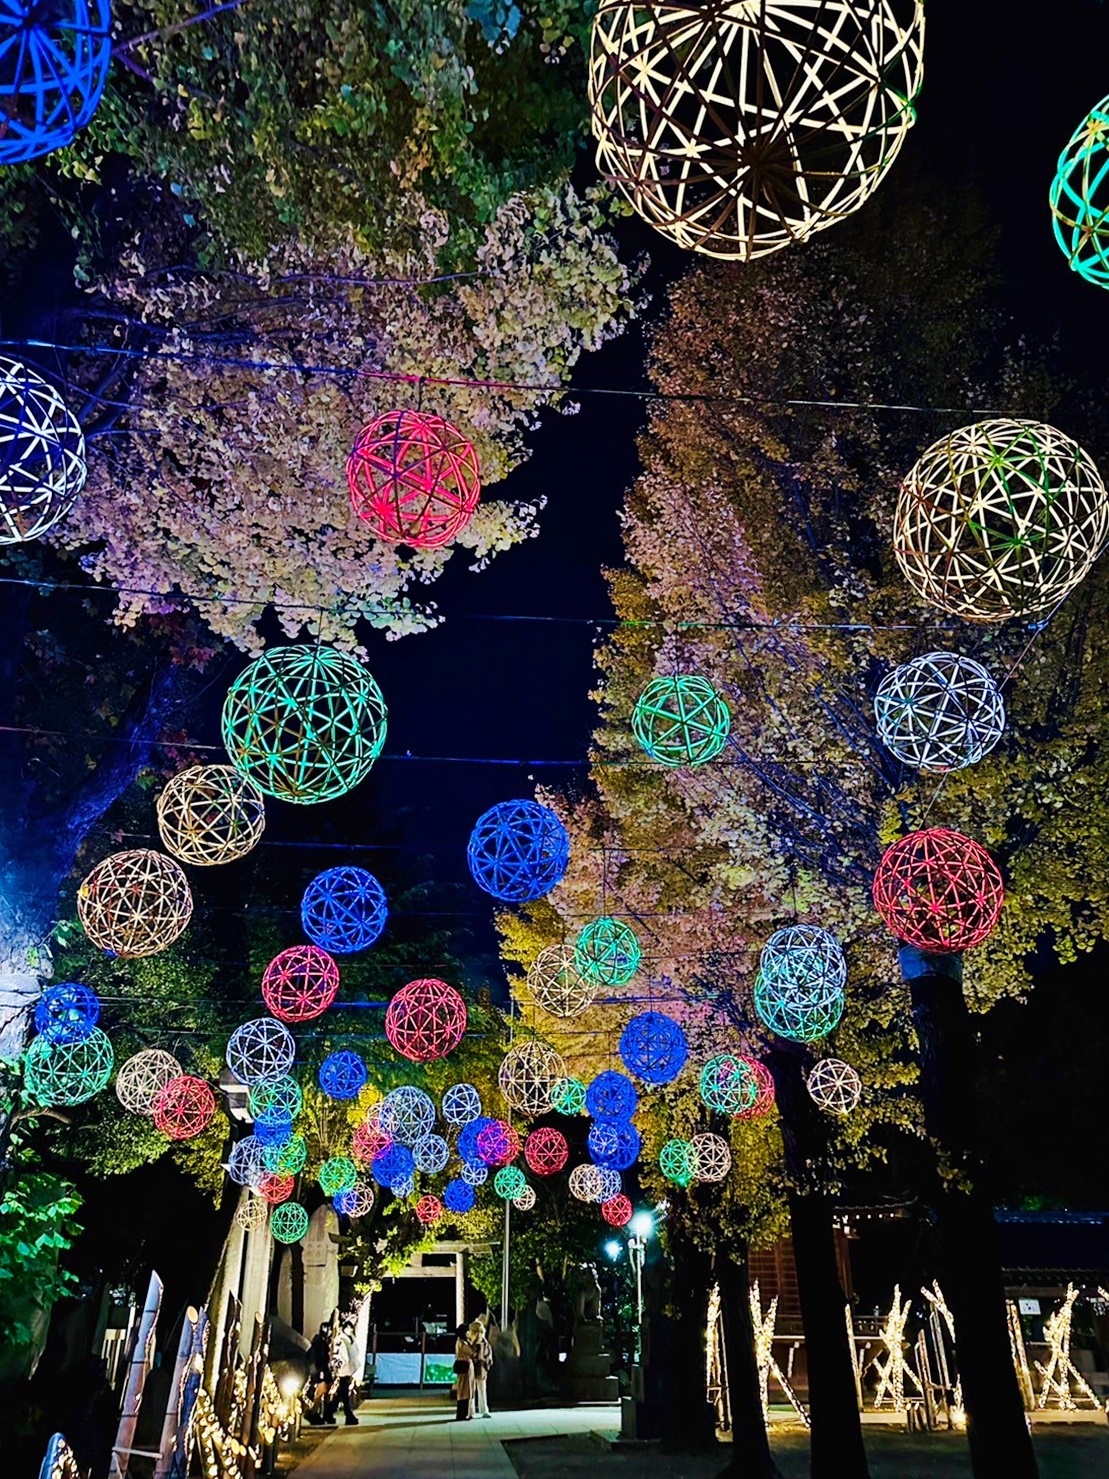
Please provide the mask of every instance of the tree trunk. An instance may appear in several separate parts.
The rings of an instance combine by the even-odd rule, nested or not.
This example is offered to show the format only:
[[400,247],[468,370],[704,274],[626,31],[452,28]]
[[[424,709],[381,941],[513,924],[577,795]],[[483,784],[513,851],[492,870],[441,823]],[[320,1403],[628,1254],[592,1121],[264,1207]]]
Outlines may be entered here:
[[712,1275],[710,1255],[696,1246],[676,1218],[667,1223],[671,1270],[669,1297],[670,1317],[668,1337],[662,1351],[653,1350],[652,1361],[664,1356],[666,1399],[661,1436],[663,1448],[672,1451],[694,1451],[715,1446],[715,1414],[708,1400],[706,1371],[708,1295]]
[[716,1256],[714,1267],[719,1284],[732,1428],[732,1445],[730,1461],[718,1479],[781,1479],[772,1456],[762,1407],[750,1304],[750,1279],[746,1247],[734,1257]]
[[930,956],[906,945],[899,951],[903,977],[909,983],[920,1058],[920,1087],[925,1124],[942,1169],[935,1203],[942,1270],[941,1284],[954,1318],[957,1361],[962,1383],[973,1472],[977,1479],[1004,1474],[1006,1479],[1036,1479],[1038,1469],[1012,1359],[994,1213],[980,1140],[974,1033],[962,989],[962,959],[958,955]]
[[868,1479],[869,1471],[863,1440],[845,1313],[846,1301],[837,1266],[832,1199],[821,1187],[821,1166],[826,1154],[825,1128],[804,1084],[802,1052],[794,1046],[777,1039],[767,1058],[774,1077],[783,1135],[793,1247],[796,1264],[808,1373],[811,1428],[811,1479]]

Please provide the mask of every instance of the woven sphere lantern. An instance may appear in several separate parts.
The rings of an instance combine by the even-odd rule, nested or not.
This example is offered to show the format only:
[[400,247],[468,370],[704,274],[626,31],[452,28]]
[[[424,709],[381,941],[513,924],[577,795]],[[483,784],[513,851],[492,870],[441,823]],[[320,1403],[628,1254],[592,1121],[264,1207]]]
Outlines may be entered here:
[[269,1205],[261,1196],[252,1196],[241,1201],[236,1210],[234,1218],[235,1225],[245,1233],[260,1232],[267,1225],[269,1214]]
[[769,1069],[764,1063],[748,1057],[747,1062],[756,1084],[756,1095],[754,1101],[748,1106],[738,1111],[735,1117],[741,1120],[755,1119],[769,1113],[774,1106],[776,1094],[774,1079]]
[[282,1243],[289,1244],[299,1241],[307,1234],[309,1226],[309,1217],[306,1209],[298,1202],[288,1201],[274,1208],[270,1216],[270,1230],[274,1239]]
[[639,967],[641,956],[639,941],[632,927],[623,921],[603,916],[585,926],[579,934],[575,943],[574,958],[577,971],[589,982],[606,986],[620,986],[630,981]]
[[751,1108],[758,1098],[759,1085],[753,1070],[752,1060],[741,1054],[723,1053],[712,1056],[702,1068],[699,1081],[700,1097],[709,1108],[725,1115],[736,1116]]
[[353,510],[382,541],[430,549],[448,544],[468,525],[478,505],[481,490],[480,471],[474,446],[448,422],[436,414],[407,409],[383,413],[360,432],[345,466]]
[[135,1054],[123,1063],[116,1076],[115,1091],[119,1102],[129,1112],[149,1117],[153,1115],[155,1099],[160,1091],[173,1079],[182,1076],[182,1066],[172,1054],[160,1049],[145,1049]]
[[520,1137],[513,1127],[500,1119],[493,1119],[482,1128],[477,1137],[475,1146],[478,1159],[488,1167],[505,1166],[519,1155],[521,1146]]
[[551,1093],[554,1083],[565,1076],[565,1066],[559,1054],[546,1043],[534,1039],[515,1044],[506,1054],[498,1070],[498,1084],[505,1102],[512,1108],[529,1117],[535,1117],[548,1112],[552,1108]]
[[153,1103],[153,1119],[158,1130],[172,1140],[180,1141],[196,1137],[205,1130],[215,1114],[217,1106],[213,1090],[206,1081],[195,1076],[183,1074],[168,1082],[158,1093]]
[[318,1180],[321,1189],[326,1196],[332,1197],[341,1192],[351,1189],[358,1181],[358,1170],[352,1159],[344,1156],[334,1156],[324,1161],[319,1171]]
[[371,1173],[375,1181],[395,1192],[406,1182],[413,1177],[415,1170],[414,1156],[409,1148],[400,1144],[394,1144],[374,1158],[371,1167]]
[[328,1097],[338,1100],[355,1099],[367,1082],[368,1074],[365,1064],[358,1054],[350,1050],[339,1050],[329,1055],[319,1067],[318,1080],[321,1089]]
[[610,1167],[602,1166],[598,1168],[598,1193],[595,1200],[602,1203],[611,1199],[620,1193],[622,1189],[622,1178],[620,1172]]
[[259,1181],[255,1189],[260,1197],[270,1205],[278,1205],[290,1199],[295,1186],[295,1177],[288,1175],[277,1175],[266,1172]]
[[26,1052],[24,1060],[24,1081],[27,1092],[37,1103],[46,1107],[76,1105],[87,1101],[108,1084],[114,1065],[114,1056],[110,1041],[101,1029],[93,1027],[87,1035],[77,1041],[55,1042],[40,1036],[33,1039]]
[[430,1175],[439,1173],[446,1167],[450,1159],[450,1148],[447,1142],[442,1136],[432,1133],[423,1137],[412,1146],[415,1166],[419,1172]]
[[511,1200],[519,1196],[527,1185],[525,1175],[517,1166],[503,1166],[496,1171],[494,1178],[494,1191],[504,1200]]
[[527,982],[534,1000],[540,1008],[556,1016],[564,1018],[574,1017],[591,1005],[597,992],[597,983],[586,980],[578,971],[572,948],[560,943],[546,947],[539,952],[528,971]]
[[301,905],[302,927],[311,942],[332,954],[346,954],[360,951],[373,945],[384,931],[388,913],[386,897],[379,881],[366,870],[352,866],[341,866],[326,870],[315,877],[305,890]]
[[1075,131],[1059,159],[1049,198],[1055,237],[1072,270],[1093,284],[1109,288],[1109,96],[1095,106]]
[[288,1073],[295,1059],[295,1042],[287,1026],[271,1017],[263,1017],[249,1020],[236,1028],[229,1038],[225,1057],[228,1068],[240,1082],[252,1086],[268,1080],[283,1079]]
[[672,1082],[680,1073],[688,1058],[688,1045],[683,1031],[679,1024],[666,1014],[649,1010],[633,1017],[624,1028],[619,1041],[620,1055],[629,1072],[651,1084],[660,1085]]
[[526,1212],[532,1210],[536,1204],[537,1197],[534,1188],[526,1183],[516,1195],[510,1199],[513,1207],[520,1212]]
[[604,1186],[600,1168],[592,1163],[584,1163],[574,1167],[571,1171],[568,1180],[568,1187],[572,1196],[583,1202],[592,1202],[602,1200],[601,1196]]
[[731,1170],[732,1158],[730,1148],[727,1141],[720,1136],[711,1132],[702,1132],[692,1137],[691,1143],[696,1159],[696,1177],[698,1181],[712,1183],[723,1181]]
[[777,1035],[805,1043],[825,1036],[837,1025],[843,1013],[846,964],[840,944],[831,933],[819,927],[801,924],[775,931],[763,949],[754,994],[754,1005],[759,1018]]
[[551,1106],[557,1113],[568,1116],[581,1114],[585,1111],[586,1091],[584,1083],[576,1077],[564,1077],[555,1081],[551,1089]]
[[266,1147],[284,1145],[291,1137],[293,1132],[291,1115],[275,1110],[254,1119],[254,1132],[258,1140]]
[[569,837],[563,824],[553,811],[531,800],[512,800],[495,805],[480,816],[471,833],[467,848],[467,863],[477,885],[495,898],[508,902],[527,902],[544,896],[562,879],[569,861]]
[[441,1104],[443,1118],[450,1125],[461,1126],[479,1117],[483,1111],[479,1092],[473,1085],[466,1083],[455,1083],[444,1093]]
[[628,1121],[635,1115],[638,1105],[638,1096],[634,1085],[626,1075],[611,1070],[607,1070],[595,1076],[587,1087],[585,1106],[588,1113],[597,1120]]
[[289,1023],[298,1023],[316,1018],[329,1008],[338,994],[340,979],[338,965],[327,952],[314,945],[293,946],[279,953],[267,966],[262,978],[261,993],[265,1004],[274,1017]]
[[717,257],[750,260],[804,239],[855,212],[877,188],[896,157],[915,116],[913,104],[921,85],[924,14],[920,0],[820,0],[715,0],[702,4],[600,0],[593,20],[589,86],[598,168],[649,223],[681,247]]
[[945,829],[925,829],[908,834],[887,848],[876,870],[873,886],[873,901],[888,929],[902,941],[931,953],[961,952],[984,942],[996,925],[1005,899],[1001,874],[989,853],[973,839]]
[[60,0],[46,7],[28,0],[1,0],[0,17],[0,167],[37,159],[71,143],[77,132],[91,120],[101,100],[111,61],[111,17],[107,0]]
[[266,1147],[263,1156],[264,1163],[269,1172],[276,1175],[298,1175],[303,1169],[307,1161],[307,1143],[305,1137],[298,1133],[294,1133],[287,1142],[280,1145]]
[[633,710],[632,731],[641,747],[652,760],[668,767],[695,766],[716,758],[726,747],[731,727],[731,716],[727,704],[707,679],[696,674],[654,678],[642,692]]
[[[28,542],[42,536],[68,512],[84,487],[87,475],[84,437],[80,426],[69,411],[57,390],[30,368],[16,360],[0,355],[0,546]],[[0,58],[4,51],[5,10],[14,2],[22,10],[17,0],[0,0]],[[0,117],[3,118],[4,68],[0,59]],[[2,164],[4,139],[0,132],[0,160]]]
[[385,1015],[385,1032],[390,1043],[398,1053],[414,1062],[425,1063],[446,1056],[458,1046],[466,1033],[467,1011],[465,1001],[457,990],[441,980],[430,978],[412,981],[398,991],[388,1005]]
[[498,1123],[494,1118],[481,1116],[463,1126],[458,1136],[457,1145],[458,1155],[463,1162],[472,1165],[484,1165],[479,1153],[478,1144],[479,1137],[488,1127]]
[[100,1000],[91,989],[81,983],[65,982],[46,987],[35,1006],[34,1015],[35,1031],[52,1044],[67,1044],[79,1042],[88,1037],[96,1026],[100,1015]]
[[405,1200],[415,1194],[415,1176],[411,1174],[394,1180],[389,1188],[396,1199]]
[[527,1135],[524,1145],[524,1157],[527,1165],[537,1176],[548,1176],[561,1172],[567,1163],[569,1150],[565,1136],[556,1129],[548,1127],[538,1127]]
[[423,1225],[429,1226],[438,1222],[444,1214],[444,1204],[438,1197],[432,1194],[425,1194],[420,1197],[414,1209],[417,1220]]
[[236,1142],[231,1149],[227,1169],[231,1180],[243,1187],[258,1187],[267,1174],[264,1158],[265,1146],[252,1134]]
[[664,1143],[659,1156],[659,1166],[665,1178],[682,1187],[688,1186],[697,1176],[698,1168],[697,1154],[691,1142],[680,1138],[674,1138]]
[[993,419],[966,426],[943,437],[926,450],[902,483],[894,517],[894,552],[902,573],[920,598],[943,611],[971,621],[987,623],[1048,612],[1085,577],[1109,535],[1109,497],[1092,458],[1071,439],[1047,424],[1027,420]]
[[620,1171],[630,1168],[638,1158],[641,1144],[639,1133],[633,1125],[625,1121],[609,1120],[599,1120],[590,1127],[587,1139],[587,1146],[591,1159],[600,1166]]
[[365,778],[385,744],[388,711],[379,687],[365,666],[352,656],[324,646],[295,644],[263,653],[238,676],[228,691],[222,710],[222,738],[232,764],[267,795],[299,804],[318,803],[344,795]]
[[167,851],[184,863],[207,867],[237,860],[250,852],[262,836],[265,825],[264,797],[250,779],[231,766],[214,764],[190,767],[174,776],[160,794],[156,808],[159,835]]
[[[303,1093],[295,1078],[283,1075],[256,1080],[250,1089],[248,1097],[248,1106],[255,1119],[276,1113],[291,1120],[300,1114],[303,1103]],[[292,1035],[286,1034],[290,1042]]]
[[186,928],[193,912],[193,900],[188,881],[179,864],[165,855],[148,849],[136,849],[112,854],[97,865],[85,878],[76,892],[79,919],[89,939],[100,948],[122,958],[139,958],[156,954],[168,948]]
[[436,1114],[434,1102],[423,1090],[411,1085],[403,1085],[389,1092],[381,1103],[379,1115],[380,1129],[396,1143],[406,1146],[411,1146],[431,1132],[435,1124]]
[[878,733],[884,745],[901,761],[918,769],[940,773],[962,769],[981,760],[998,742],[1005,728],[1005,709],[1001,693],[987,669],[972,659],[955,653],[933,652],[900,665],[884,678],[873,701]]
[[604,1220],[611,1226],[618,1229],[628,1225],[634,1212],[630,1199],[624,1193],[619,1193],[615,1196],[601,1204],[601,1210]]
[[360,1178],[354,1185],[334,1195],[332,1201],[336,1211],[352,1220],[367,1216],[372,1210],[376,1200],[373,1188]]
[[358,1163],[367,1164],[371,1162],[380,1154],[391,1146],[393,1139],[378,1126],[364,1123],[355,1128],[351,1143],[351,1155]]
[[488,1169],[485,1165],[467,1162],[463,1162],[460,1169],[460,1176],[467,1185],[474,1187],[484,1185],[488,1178]]
[[476,1195],[473,1187],[464,1180],[457,1178],[452,1178],[445,1186],[442,1199],[446,1209],[457,1215],[464,1215],[472,1210],[476,1200]]
[[825,1111],[842,1115],[850,1114],[858,1104],[861,1092],[861,1080],[855,1069],[844,1061],[828,1057],[816,1063],[808,1075],[806,1082],[809,1094],[818,1107]]

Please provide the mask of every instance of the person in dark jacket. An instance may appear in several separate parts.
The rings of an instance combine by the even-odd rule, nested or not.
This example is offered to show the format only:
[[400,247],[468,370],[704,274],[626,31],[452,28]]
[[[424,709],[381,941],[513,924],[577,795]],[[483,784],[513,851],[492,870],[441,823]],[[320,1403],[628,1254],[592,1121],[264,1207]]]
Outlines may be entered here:
[[309,1347],[309,1361],[310,1365],[309,1384],[311,1399],[305,1408],[305,1419],[312,1426],[324,1425],[327,1420],[322,1413],[333,1381],[332,1358],[332,1334],[330,1322],[322,1322]]

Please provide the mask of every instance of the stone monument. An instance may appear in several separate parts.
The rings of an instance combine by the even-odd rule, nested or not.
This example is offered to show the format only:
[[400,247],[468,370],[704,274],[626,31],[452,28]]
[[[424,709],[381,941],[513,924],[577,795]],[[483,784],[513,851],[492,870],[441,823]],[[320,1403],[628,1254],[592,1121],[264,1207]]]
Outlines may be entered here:
[[604,1349],[604,1329],[601,1317],[601,1292],[594,1264],[582,1263],[577,1268],[574,1281],[575,1315],[572,1340],[568,1363],[568,1394],[573,1402],[616,1402],[619,1395],[618,1379],[611,1372],[611,1354]]

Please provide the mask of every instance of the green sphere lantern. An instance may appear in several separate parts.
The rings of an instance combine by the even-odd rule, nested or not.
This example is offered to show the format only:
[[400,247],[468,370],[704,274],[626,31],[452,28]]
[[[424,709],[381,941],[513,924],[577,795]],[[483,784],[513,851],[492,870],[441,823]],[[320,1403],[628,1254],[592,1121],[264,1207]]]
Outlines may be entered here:
[[698,1164],[697,1152],[691,1142],[680,1138],[674,1138],[665,1143],[660,1151],[659,1160],[660,1170],[667,1179],[682,1187],[688,1186],[697,1174]]
[[729,738],[731,717],[727,704],[707,679],[697,674],[654,678],[642,692],[633,711],[632,728],[635,738],[650,758],[668,767],[695,766],[712,760],[722,752]]
[[325,1161],[320,1169],[318,1180],[321,1189],[326,1195],[331,1197],[352,1189],[358,1180],[358,1171],[354,1161],[344,1156],[336,1156]]
[[1075,131],[1059,158],[1049,197],[1055,238],[1073,271],[1095,285],[1109,289],[1109,96],[1099,101]]
[[506,1166],[499,1169],[494,1178],[494,1189],[499,1197],[505,1200],[511,1200],[521,1195],[527,1184],[524,1174],[517,1166]]
[[635,931],[625,922],[603,915],[584,927],[575,941],[574,964],[579,974],[589,982],[609,986],[621,986],[631,980],[640,964],[641,950]]
[[584,1113],[586,1099],[586,1087],[582,1080],[574,1077],[565,1077],[557,1080],[551,1090],[551,1106],[557,1113],[568,1116]]
[[303,1169],[307,1159],[307,1144],[303,1135],[295,1133],[284,1144],[267,1146],[263,1152],[263,1163],[271,1175],[297,1175]]
[[48,1107],[77,1105],[84,1102],[102,1090],[108,1083],[114,1066],[114,1056],[110,1040],[100,1028],[95,1028],[84,1038],[74,1043],[53,1043],[41,1036],[34,1038],[27,1050],[24,1062],[25,1088],[38,1104]]
[[303,1093],[297,1081],[288,1075],[274,1079],[262,1080],[253,1084],[249,1091],[248,1101],[251,1114],[256,1117],[282,1113],[293,1120],[300,1114],[303,1102]]
[[276,1207],[270,1217],[270,1230],[273,1237],[280,1242],[290,1244],[301,1240],[308,1231],[309,1219],[306,1209],[300,1203],[288,1201]]

